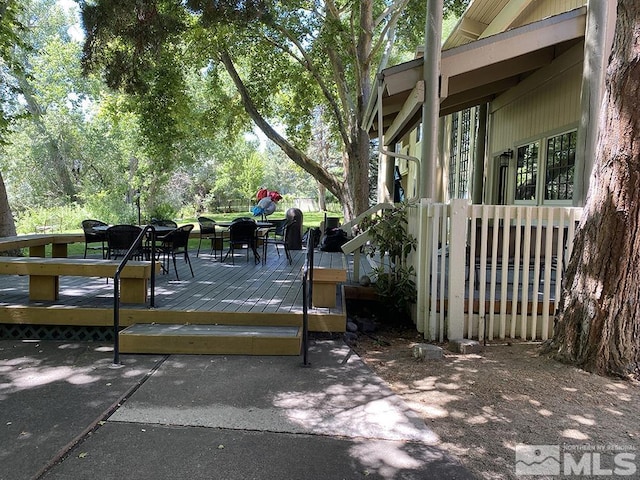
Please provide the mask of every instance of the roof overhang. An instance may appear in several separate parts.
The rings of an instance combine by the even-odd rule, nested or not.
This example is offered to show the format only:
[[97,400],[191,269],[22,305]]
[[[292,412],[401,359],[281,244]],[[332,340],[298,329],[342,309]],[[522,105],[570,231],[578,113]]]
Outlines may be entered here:
[[[443,51],[441,55],[440,88],[440,115],[442,116],[476,105],[489,102],[497,96],[513,87],[533,72],[551,63],[554,59],[573,46],[584,39],[586,24],[586,7],[578,9],[472,42],[458,47]],[[424,100],[423,76],[424,72],[423,57],[385,69],[378,77],[382,91],[382,119],[386,145],[397,141],[419,123],[421,118],[421,105]],[[371,137],[378,136],[378,99],[373,94],[366,119]]]

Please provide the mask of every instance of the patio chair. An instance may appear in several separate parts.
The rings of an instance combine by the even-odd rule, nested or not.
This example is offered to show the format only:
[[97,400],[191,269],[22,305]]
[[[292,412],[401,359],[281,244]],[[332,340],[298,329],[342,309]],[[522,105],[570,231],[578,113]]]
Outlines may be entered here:
[[151,223],[151,225],[169,227],[176,228],[179,226],[178,225],[175,221],[167,219],[160,219],[152,218]]
[[[93,230],[97,226],[107,227],[108,225],[102,221],[90,219],[82,220],[82,226],[85,239],[85,243],[84,258],[86,258],[88,250],[97,250],[101,251],[103,260],[107,256],[106,235],[106,230],[100,231]],[[92,246],[89,244],[96,244],[97,242],[101,246]]]
[[292,258],[286,241],[287,239],[287,233],[292,231],[298,223],[294,220],[285,219],[278,221],[278,220],[271,222],[275,224],[275,228],[270,230],[263,239],[263,253],[262,260],[263,264],[266,263],[267,255],[267,250],[269,245],[274,245],[278,255],[280,257],[279,246],[283,247],[287,259],[290,265],[292,264]]
[[200,238],[196,255],[198,258],[201,247],[202,240],[211,240],[211,251],[216,259],[217,256],[216,251],[220,250],[220,255],[222,258],[222,253],[224,240],[223,233],[216,231],[216,224],[215,220],[202,216],[197,218],[200,229]]
[[257,241],[256,234],[258,226],[254,220],[241,218],[233,221],[229,228],[229,248],[223,260],[230,255],[234,264],[234,254],[236,249],[247,248],[247,260],[248,262],[249,249],[253,250],[255,263],[258,263],[260,257],[257,251]]
[[[107,251],[107,258],[114,259],[120,256],[124,256],[143,230],[139,226],[123,224],[109,227],[106,231]],[[145,258],[145,251],[144,247],[141,243],[133,253],[132,258],[142,260]]]
[[159,247],[158,254],[163,257],[163,270],[168,273],[169,271],[169,259],[173,260],[174,270],[176,274],[176,279],[179,280],[176,258],[177,255],[182,254],[185,261],[188,265],[193,278],[194,274],[188,253],[188,243],[190,234],[194,227],[194,224],[188,224],[177,228],[163,237],[162,245]]

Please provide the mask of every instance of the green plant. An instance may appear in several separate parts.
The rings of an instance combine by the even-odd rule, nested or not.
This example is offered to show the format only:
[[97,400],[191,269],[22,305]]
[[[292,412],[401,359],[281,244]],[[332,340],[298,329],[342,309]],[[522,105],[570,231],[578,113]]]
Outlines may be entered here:
[[408,204],[404,203],[392,209],[384,210],[382,214],[364,220],[361,225],[362,230],[367,230],[371,241],[365,247],[365,253],[372,257],[378,254],[380,259],[380,265],[373,270],[376,277],[374,285],[378,294],[386,305],[390,305],[394,310],[405,315],[409,315],[411,307],[416,301],[417,296],[414,267],[408,264],[408,255],[417,248],[417,239],[407,231],[408,220],[407,215]]

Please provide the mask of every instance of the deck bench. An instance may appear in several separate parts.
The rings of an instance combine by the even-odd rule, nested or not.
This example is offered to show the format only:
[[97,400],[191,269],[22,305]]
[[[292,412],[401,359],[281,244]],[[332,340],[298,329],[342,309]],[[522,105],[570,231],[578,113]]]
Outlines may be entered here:
[[[59,299],[59,276],[108,277],[113,277],[120,262],[119,260],[52,258],[28,257],[0,257],[0,274],[29,276],[29,299],[33,301],[54,301]],[[148,282],[151,276],[151,262],[130,261],[120,273],[120,298],[123,303],[145,304],[147,300]],[[160,266],[157,262],[156,272],[160,272]]]
[[67,257],[67,247],[68,243],[84,242],[84,234],[70,233],[72,234],[44,234],[22,235],[0,238],[0,251],[7,251],[24,248],[29,248],[29,256],[34,257],[44,257],[46,245],[52,244],[52,257],[62,258]]
[[337,285],[346,281],[346,270],[342,269],[324,268],[317,267],[313,269],[313,287],[312,302],[314,307],[321,307],[336,308],[336,303]]

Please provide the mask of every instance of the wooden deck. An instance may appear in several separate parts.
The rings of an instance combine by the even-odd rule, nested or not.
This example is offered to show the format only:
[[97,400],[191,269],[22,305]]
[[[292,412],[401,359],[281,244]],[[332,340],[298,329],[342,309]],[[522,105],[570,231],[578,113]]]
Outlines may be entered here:
[[[230,258],[223,262],[206,251],[196,258],[194,250],[189,252],[194,274],[193,279],[187,264],[182,258],[177,258],[179,281],[171,263],[169,272],[156,275],[155,307],[121,304],[120,325],[125,327],[137,324],[182,325],[188,324],[197,325],[298,326],[302,324],[303,303],[301,278],[305,259],[305,250],[292,251],[293,262],[290,266],[283,252],[278,257],[274,247],[270,247],[266,263],[255,264],[251,255],[248,262],[244,251],[237,251],[234,265]],[[60,299],[54,302],[29,301],[28,276],[0,275],[0,324],[52,325],[109,327],[113,325],[113,279],[62,276],[59,280]],[[336,308],[309,308],[309,326],[311,331],[344,332],[346,324],[346,317],[343,288],[336,288]],[[349,269],[350,258],[342,254],[315,251],[314,267]]]

